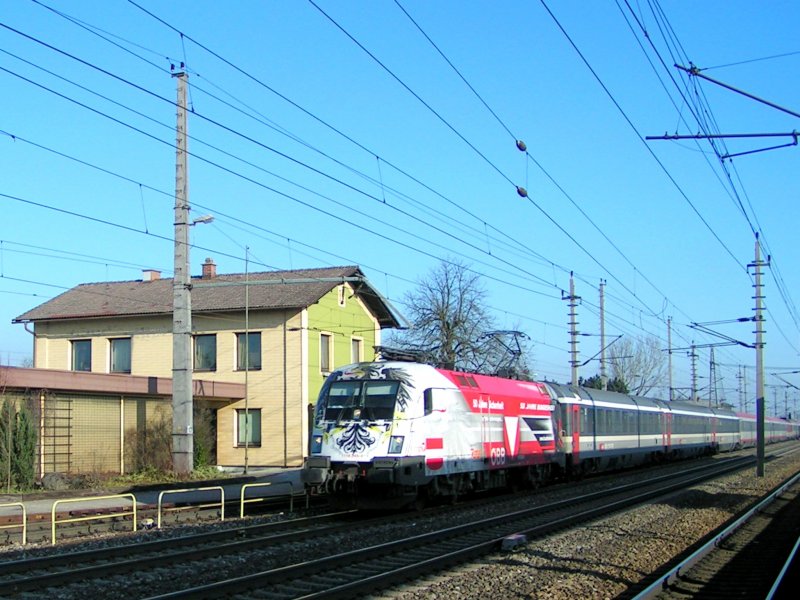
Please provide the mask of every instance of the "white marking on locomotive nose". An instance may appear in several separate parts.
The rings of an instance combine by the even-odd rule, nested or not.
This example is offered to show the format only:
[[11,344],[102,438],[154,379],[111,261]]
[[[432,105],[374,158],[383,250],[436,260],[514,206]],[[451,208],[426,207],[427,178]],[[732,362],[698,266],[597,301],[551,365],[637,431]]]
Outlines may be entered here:
[[508,442],[508,450],[511,456],[516,456],[518,449],[519,422],[519,418],[512,416],[513,417],[506,416],[504,419],[506,438]]

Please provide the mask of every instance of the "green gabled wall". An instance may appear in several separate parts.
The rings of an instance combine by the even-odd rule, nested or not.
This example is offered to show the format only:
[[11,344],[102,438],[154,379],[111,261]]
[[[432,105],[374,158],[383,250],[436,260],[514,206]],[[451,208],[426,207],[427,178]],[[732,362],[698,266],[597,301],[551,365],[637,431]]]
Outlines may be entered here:
[[377,321],[362,302],[354,295],[352,287],[344,283],[344,306],[339,302],[342,295],[342,285],[337,286],[308,309],[308,397],[310,403],[315,403],[320,389],[327,374],[320,370],[320,333],[330,333],[333,337],[333,367],[336,368],[351,363],[351,343],[354,338],[362,339],[362,361],[371,361],[375,358],[374,346],[380,344],[380,328]]

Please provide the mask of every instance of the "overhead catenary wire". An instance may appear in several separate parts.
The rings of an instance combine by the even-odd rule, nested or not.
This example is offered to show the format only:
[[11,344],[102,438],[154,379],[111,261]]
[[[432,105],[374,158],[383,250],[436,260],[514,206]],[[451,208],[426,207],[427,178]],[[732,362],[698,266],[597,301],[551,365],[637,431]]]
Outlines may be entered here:
[[[713,136],[708,139],[711,146],[728,181],[730,191],[733,195],[732,199],[742,214],[753,234],[759,231],[763,242],[768,251],[767,237],[753,208],[743,184],[732,159],[725,160],[720,151],[715,145]],[[693,85],[694,95],[698,100],[697,106],[693,113],[701,129],[710,135],[712,131],[719,132],[719,128],[715,125],[710,130],[706,115],[713,123],[713,114],[706,98],[700,95],[701,91],[697,86]],[[624,1],[651,47],[687,104],[692,104],[683,94],[679,85],[672,76],[671,71],[657,49],[642,20],[638,18],[627,0]],[[665,40],[672,39],[675,46],[680,49],[680,44],[665,15],[659,4],[655,1],[655,6],[651,6],[662,35]],[[796,328],[800,331],[800,316],[794,303],[785,287],[780,280],[780,273],[775,276],[778,291]],[[740,194],[728,168],[730,162],[749,207],[752,219],[743,205]],[[781,335],[797,352],[794,345],[775,319],[774,321]],[[681,57],[672,56],[672,62],[690,62],[681,48]],[[617,1],[618,7],[625,17],[623,10]],[[772,312],[767,309],[768,315]]]
[[[310,3],[321,12],[357,45],[394,78],[416,98],[421,102],[449,127],[472,148],[480,154],[482,154],[456,130],[435,110],[389,69],[357,40],[326,13],[320,9],[317,5],[312,2]],[[149,11],[144,9],[131,0],[128,1],[171,29],[181,34],[181,40],[184,36],[184,33],[172,26]],[[212,52],[216,56],[222,60],[227,64],[235,68],[240,72],[245,73],[229,61]],[[201,44],[189,36],[185,36],[189,39],[196,43],[201,47],[211,52],[207,47]],[[508,182],[513,184],[512,180],[506,176],[504,176]],[[615,278],[614,274],[606,269],[611,277]],[[637,298],[637,301],[642,302],[641,298]],[[253,78],[248,73],[247,76]],[[620,280],[620,285],[624,285]]]
[[[45,146],[19,136],[0,130],[0,134],[6,135],[18,141],[29,144],[44,151],[50,152],[66,159],[74,161],[88,168],[97,170],[108,175],[147,189],[170,198],[172,194],[97,165]],[[221,211],[216,207],[193,202],[194,206],[203,210],[214,213],[216,217],[221,217],[259,231],[265,232],[284,240],[284,235],[267,229],[262,225],[258,225],[248,220],[239,218]],[[325,253],[348,262],[355,262],[351,259],[344,256],[295,239],[294,242],[319,252]],[[534,322],[547,323],[540,320],[516,313],[509,313]],[[407,283],[416,283],[410,279],[393,276]],[[379,267],[366,264],[364,266],[380,271]],[[226,254],[230,258],[241,258],[236,255]],[[271,267],[264,263],[263,266],[277,269],[279,267]],[[218,251],[208,248],[202,248],[214,252]],[[498,309],[508,313],[506,309]],[[150,234],[145,228],[144,233]]]
[[[260,142],[251,136],[239,132],[217,121],[194,111],[194,116],[201,118],[216,126],[221,128],[226,131],[242,138],[306,168],[322,176],[330,179],[348,188],[373,200],[380,202],[380,199],[365,192],[347,183],[320,170],[294,158],[278,150]],[[0,23],[0,27],[4,27],[18,34],[81,63],[132,87],[149,95],[157,99],[168,103],[174,106],[174,101],[163,97],[141,86],[86,61],[51,45],[43,41],[2,23]],[[9,70],[0,67],[0,69],[17,76],[32,84],[37,85],[65,99],[70,100],[83,107],[88,108],[99,114],[105,114],[66,96],[39,84],[29,79],[18,75]],[[486,253],[486,251],[473,244],[472,244],[428,223],[423,223],[433,228],[459,242],[469,246],[482,253]],[[522,270],[522,272],[538,280],[546,286],[551,286],[549,282],[529,272]],[[491,255],[494,259],[516,268],[520,267],[516,264],[502,259],[495,255]],[[416,218],[393,205],[387,204],[387,205],[411,218]],[[125,123],[107,115],[103,115],[121,124],[125,125]],[[270,174],[281,179],[287,180],[274,173],[270,172]],[[247,163],[261,170],[265,170],[251,163]],[[350,208],[338,202],[339,205],[349,209]],[[220,148],[214,147],[215,150],[223,152]],[[322,196],[329,200],[333,200],[326,196]],[[272,188],[268,188],[273,191],[277,191]],[[409,234],[415,236],[417,234]]]
[[[520,137],[514,134],[509,127],[497,114],[461,72],[398,1],[394,0],[397,5],[425,38],[479,100],[487,110],[515,142],[519,146]],[[551,181],[584,217],[617,252],[630,265],[635,269],[636,268],[629,258],[587,214],[541,164],[530,153],[526,147],[524,151],[527,159],[533,162]],[[546,216],[581,249],[586,252],[585,248],[559,225],[538,204],[533,203]],[[596,260],[593,254],[586,253],[602,268],[645,306],[650,310],[636,294],[632,292],[612,273]],[[663,296],[665,296],[649,279],[645,278],[647,282]]]
[[559,268],[561,268],[560,266]]
[[663,163],[648,145],[633,123],[580,50],[574,41],[548,6],[545,0],[540,0],[540,2],[586,66],[632,130],[679,193],[706,228],[735,263],[744,270],[742,263],[719,236],[719,235],[701,213]]
[[[470,90],[479,100],[509,135],[513,140],[519,139],[499,117],[495,111],[491,108],[453,63],[435,43],[427,33],[422,28],[400,4],[397,0],[395,0],[396,3],[403,12],[426,39],[434,47],[438,53],[456,73]],[[594,222],[567,193],[530,153],[526,151],[526,156],[538,166],[545,174],[558,188],[618,253],[636,270],[635,266],[626,255],[618,247]],[[666,297],[647,277],[643,276],[646,281],[663,296]],[[583,246],[570,236],[573,242],[583,249]],[[631,292],[636,298],[636,294],[627,289],[627,291]],[[568,235],[568,233],[562,229]]]
[[[130,4],[171,30],[185,38],[246,78],[267,90],[304,114],[330,130],[371,156],[377,156],[378,153],[364,145],[338,128],[337,128],[278,91],[250,73],[224,57],[209,47],[138,4],[133,0],[127,0]],[[383,158],[384,163],[396,171],[448,203],[457,210],[484,224],[485,220],[471,212],[460,203],[454,201],[397,165]],[[524,244],[510,237],[507,233],[493,225],[489,224],[491,229],[520,247],[526,249]]]
[[[306,207],[343,222],[406,248],[433,258],[438,257],[415,246],[390,237],[371,229],[357,224],[336,214],[309,203],[237,172],[194,152],[188,152],[189,155],[200,160],[285,198],[292,200]],[[172,142],[168,142],[157,137],[112,116],[35,82],[0,66],[0,70],[15,76],[91,111],[110,120],[140,133],[154,140],[172,147]],[[511,285],[520,289],[527,289],[536,294],[547,295],[540,291],[512,284]],[[534,275],[533,277],[540,280],[546,287],[555,287],[547,281]],[[503,280],[493,276],[484,274],[487,278],[502,282]],[[426,242],[444,249],[443,245],[425,240]],[[474,246],[480,252],[485,253],[484,249]],[[409,234],[415,237],[420,237],[415,234]],[[341,207],[345,205],[337,202]],[[323,195],[326,199],[333,200]]]

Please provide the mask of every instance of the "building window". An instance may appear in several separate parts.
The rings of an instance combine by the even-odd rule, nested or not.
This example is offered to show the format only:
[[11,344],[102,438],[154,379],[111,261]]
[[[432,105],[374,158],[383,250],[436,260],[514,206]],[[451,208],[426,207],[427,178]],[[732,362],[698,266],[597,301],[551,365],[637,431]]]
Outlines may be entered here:
[[363,359],[363,339],[353,338],[351,340],[351,359],[353,363],[361,362]]
[[194,371],[215,371],[217,366],[216,337],[215,333],[214,334],[198,335],[194,336]]
[[333,355],[333,335],[326,333],[320,333],[320,370],[324,373],[329,373],[332,371]]
[[338,287],[338,300],[339,306],[344,307],[346,304],[346,296],[347,290],[346,286],[343,284]]
[[110,340],[110,371],[113,373],[131,373],[131,338],[116,338]]
[[261,362],[261,332],[255,333],[236,333],[237,343],[237,370],[260,370],[262,365]]
[[77,371],[91,371],[91,340],[72,340],[71,342],[72,358],[72,370]]
[[238,446],[261,447],[261,409],[237,409],[237,433],[236,438]]

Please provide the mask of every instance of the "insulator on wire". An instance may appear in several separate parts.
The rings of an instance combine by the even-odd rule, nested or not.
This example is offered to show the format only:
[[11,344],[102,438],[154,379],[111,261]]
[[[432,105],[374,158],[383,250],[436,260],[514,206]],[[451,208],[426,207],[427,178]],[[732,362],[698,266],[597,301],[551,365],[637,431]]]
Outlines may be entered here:
[[517,148],[524,153],[527,149],[527,147],[523,140],[517,140],[516,143]]
[[517,187],[517,192],[519,196],[523,198],[527,198],[528,197],[528,193],[526,189],[520,186]]

